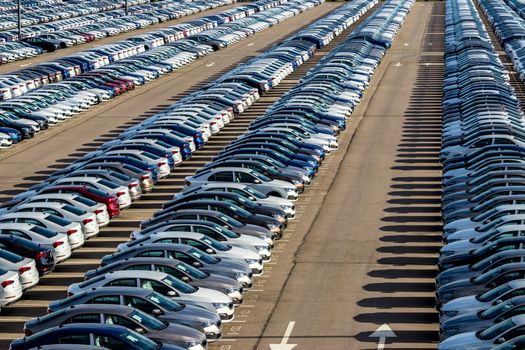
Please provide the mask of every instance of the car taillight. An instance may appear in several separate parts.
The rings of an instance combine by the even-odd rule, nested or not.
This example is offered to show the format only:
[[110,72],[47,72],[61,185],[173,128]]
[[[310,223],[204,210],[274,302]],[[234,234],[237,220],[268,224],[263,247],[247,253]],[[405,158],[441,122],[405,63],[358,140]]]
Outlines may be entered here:
[[148,175],[142,175],[140,179],[144,181],[145,180],[149,179],[151,177]]
[[159,161],[158,166],[162,166],[166,164],[165,162],[160,162]]
[[69,230],[65,233],[69,236],[70,236],[78,231],[75,229],[71,229]]
[[214,125],[217,123],[214,121],[213,121],[209,124]]
[[35,260],[38,260],[46,257],[46,254],[43,252],[39,252],[37,255],[36,253]]
[[18,272],[20,273],[18,274],[22,274],[32,269],[30,268],[32,267],[26,266],[19,268]]
[[5,288],[10,285],[14,283],[14,281],[12,280],[6,280],[2,282],[1,283],[2,287]]
[[52,311],[49,307],[47,310],[48,315],[49,314],[53,313],[52,312]]
[[184,145],[181,146],[181,149],[187,149],[188,147],[188,146],[184,144]]
[[73,296],[73,293],[72,293],[68,291],[67,293],[67,297],[69,297]]
[[128,188],[131,188],[138,187],[138,184],[134,183],[132,183],[128,185]]
[[191,182],[187,180],[185,180],[185,184],[188,186],[191,185]]
[[62,241],[57,241],[52,244],[54,248],[56,248],[65,243]]
[[119,197],[126,194],[126,192],[120,191],[116,193],[116,196]]
[[194,134],[195,139],[196,138],[200,137],[200,135],[196,133],[197,134]]
[[177,154],[180,152],[177,150],[172,150],[172,154]]
[[94,210],[95,215],[96,214],[100,214],[103,213],[103,210],[101,209],[98,209]]
[[82,220],[82,223],[85,225],[93,221],[92,219],[86,219]]

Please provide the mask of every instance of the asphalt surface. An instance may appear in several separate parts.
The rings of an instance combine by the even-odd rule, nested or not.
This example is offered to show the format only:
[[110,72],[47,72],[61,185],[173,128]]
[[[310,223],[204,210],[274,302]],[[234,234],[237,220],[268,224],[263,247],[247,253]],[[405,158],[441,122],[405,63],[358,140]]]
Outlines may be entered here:
[[[435,264],[440,243],[441,223],[439,214],[441,169],[438,160],[441,120],[441,99],[444,4],[440,2],[417,2],[372,80],[371,84],[340,140],[340,149],[323,163],[314,183],[297,202],[297,216],[275,247],[272,260],[236,312],[235,320],[225,326],[223,341],[210,345],[210,350],[268,350],[271,344],[279,344],[288,328],[289,342],[299,350],[338,350],[377,349],[377,338],[368,337],[381,325],[386,322],[398,337],[387,339],[385,349],[435,349],[437,342],[437,315],[434,308],[434,288]],[[326,3],[222,51],[216,52],[164,78],[98,106],[91,111],[0,154],[0,200],[5,200],[85,152],[89,152],[118,134],[122,129],[147,117],[249,58],[254,56],[339,6],[335,3]],[[180,168],[155,191],[128,210],[99,236],[74,254],[74,258],[58,267],[21,301],[5,309],[0,317],[0,349],[6,348],[10,339],[19,335],[25,319],[43,314],[48,301],[62,297],[68,284],[81,278],[81,272],[98,265],[99,256],[113,251],[116,244],[125,240],[138,223],[183,186],[183,179],[243,130],[274,101],[292,86],[327,50],[321,50],[312,61],[307,63],[230,125]]]
[[107,37],[91,42],[62,49],[52,52],[47,52],[29,59],[22,60],[0,65],[0,74],[7,74],[16,70],[33,65],[51,60],[56,59],[98,46],[112,43],[118,41],[127,39],[134,36],[146,33],[161,28],[182,23],[204,16],[216,13],[228,9],[242,6],[242,2],[223,6],[176,19],[169,21],[160,23],[147,27],[113,36]]
[[[37,138],[21,144],[5,153],[0,168],[10,183],[2,182],[4,199],[30,185],[42,179],[49,173],[65,165],[81,154],[95,149],[104,142],[112,139],[124,128],[145,118],[228,70],[237,64],[264,51],[287,36],[323,16],[340,5],[331,3],[310,10],[277,26],[258,34],[254,37],[204,58],[167,77],[158,80],[150,85],[119,97],[96,108],[84,116],[56,128]],[[174,193],[183,188],[183,179],[212,158],[218,150],[245,130],[251,121],[258,116],[297,82],[295,78],[302,77],[316,62],[307,62],[286,81],[265,96],[208,142],[205,148],[196,152],[192,159],[183,163],[171,177],[160,182],[154,192],[146,195],[107,227],[94,239],[90,240],[67,261],[56,268],[53,272],[41,279],[39,285],[24,294],[23,299],[3,309],[0,318],[0,349],[6,348],[12,339],[21,336],[23,323],[29,318],[44,315],[48,302],[65,296],[68,284],[82,280],[85,271],[98,265],[102,256],[113,252],[117,244],[127,240],[131,231],[135,230],[141,220],[150,217],[154,209],[158,209],[163,201],[171,199]]]
[[302,212],[283,241],[278,243],[272,273],[259,279],[257,289],[261,291],[245,310],[246,316],[238,319],[239,324],[227,334],[231,342],[218,350],[270,349],[269,344],[280,344],[287,329],[291,331],[287,344],[297,344],[296,350],[332,350],[377,349],[378,338],[369,337],[382,324],[387,323],[398,337],[386,339],[385,349],[435,349],[437,344],[437,315],[434,308],[434,288],[435,264],[440,244],[441,223],[439,210],[441,168],[437,158],[440,145],[443,23],[444,3],[418,3],[414,7],[376,73],[362,103],[355,113],[336,154],[324,163],[313,189],[302,197],[298,206]]

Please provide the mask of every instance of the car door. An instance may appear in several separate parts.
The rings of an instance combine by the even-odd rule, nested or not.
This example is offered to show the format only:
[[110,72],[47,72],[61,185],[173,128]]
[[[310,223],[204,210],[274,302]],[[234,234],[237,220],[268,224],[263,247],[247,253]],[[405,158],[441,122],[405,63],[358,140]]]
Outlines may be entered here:
[[61,344],[71,344],[86,345],[90,345],[91,343],[90,338],[90,334],[74,334],[70,335],[65,335],[61,337],[58,338],[58,343]]
[[62,324],[67,324],[74,323],[72,324],[81,323],[100,323],[101,321],[101,315],[98,313],[92,313],[88,314],[76,315],[65,320]]
[[104,335],[100,335],[95,333],[94,336],[94,345],[107,348],[113,350],[130,350],[129,345],[120,340],[110,336]]
[[157,292],[162,295],[173,297],[179,295],[173,289],[166,285],[162,283],[155,280],[151,279],[144,278],[139,280],[139,286],[142,288]]
[[208,181],[217,182],[230,182],[234,181],[234,177],[233,174],[235,174],[231,171],[220,171],[213,174],[208,177]]

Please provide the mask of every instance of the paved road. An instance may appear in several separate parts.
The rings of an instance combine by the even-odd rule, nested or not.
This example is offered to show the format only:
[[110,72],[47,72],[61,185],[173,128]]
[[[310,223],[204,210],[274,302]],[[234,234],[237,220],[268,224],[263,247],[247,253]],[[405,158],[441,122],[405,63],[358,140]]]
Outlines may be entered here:
[[43,54],[29,59],[13,62],[6,64],[0,65],[0,74],[6,74],[22,68],[47,61],[69,55],[98,46],[107,44],[126,39],[137,35],[146,33],[164,27],[181,23],[228,9],[237,7],[243,5],[241,4],[237,3],[194,14],[170,21],[156,24],[148,27],[110,37],[107,37],[93,42],[87,43],[48,53]]
[[269,344],[280,343],[289,322],[295,322],[288,344],[297,344],[296,350],[342,350],[377,349],[377,340],[368,336],[383,323],[388,323],[398,336],[393,342],[387,341],[386,349],[432,349],[436,347],[437,333],[437,318],[433,302],[435,263],[439,247],[441,226],[439,209],[440,183],[440,166],[437,159],[440,139],[441,113],[440,107],[442,74],[443,3],[422,3],[418,2],[378,70],[360,107],[354,114],[350,129],[345,132],[339,152],[323,166],[314,189],[306,195],[300,206],[301,219],[294,222],[291,233],[276,246],[277,257],[270,276],[263,276],[256,288],[260,291],[238,320],[238,325],[226,335],[231,342],[217,349],[224,350],[256,349],[269,350]]
[[124,128],[135,123],[173,103],[180,97],[198,88],[233,68],[239,63],[264,51],[270,46],[278,43],[300,27],[305,26],[335,9],[340,4],[332,3],[325,3],[258,34],[221,51],[215,52],[191,64],[152,83],[120,96],[98,106],[74,119],[45,131],[33,139],[25,141],[9,150],[0,152],[0,200],[5,201],[31,184],[44,179],[46,174],[64,166],[81,153],[93,150],[94,142],[114,137]]

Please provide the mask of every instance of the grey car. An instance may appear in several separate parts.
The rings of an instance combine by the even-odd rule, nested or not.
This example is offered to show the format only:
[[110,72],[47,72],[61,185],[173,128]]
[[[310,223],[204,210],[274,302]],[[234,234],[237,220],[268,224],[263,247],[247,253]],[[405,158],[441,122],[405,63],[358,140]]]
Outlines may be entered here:
[[202,271],[186,263],[176,259],[149,257],[138,257],[134,258],[121,260],[97,269],[87,271],[85,275],[85,279],[90,279],[95,277],[112,271],[123,270],[147,270],[164,272],[193,286],[214,289],[222,292],[226,294],[236,303],[242,303],[242,294],[244,290],[242,284],[235,279]]
[[199,349],[199,344],[203,348],[207,348],[207,341],[206,337],[203,333],[188,326],[160,320],[141,311],[132,307],[123,305],[112,305],[110,309],[106,304],[84,304],[69,307],[42,317],[31,319],[25,323],[24,328],[27,335],[32,335],[47,329],[65,324],[78,323],[92,323],[113,324],[123,326],[134,330],[155,341],[172,344],[192,349]]
[[477,311],[466,313],[451,318],[446,321],[441,323],[440,328],[440,339],[443,340],[451,336],[462,333],[484,329],[511,317],[516,315],[525,314],[525,296],[517,296],[503,302],[497,304],[481,312]]
[[58,311],[75,305],[90,304],[126,305],[131,306],[157,318],[167,322],[183,324],[205,333],[210,341],[219,339],[222,335],[222,321],[215,311],[208,310],[202,307],[177,302],[154,291],[135,287],[102,287],[83,292],[64,299],[50,302],[48,308],[49,313]]
[[253,274],[248,264],[241,262],[232,260],[216,258],[196,248],[187,245],[163,243],[152,243],[154,244],[143,245],[129,249],[128,250],[107,255],[102,258],[102,267],[113,262],[129,258],[138,257],[162,257],[179,260],[191,265],[205,272],[218,274],[224,276],[233,278],[239,281],[246,287],[251,287],[253,282]]

